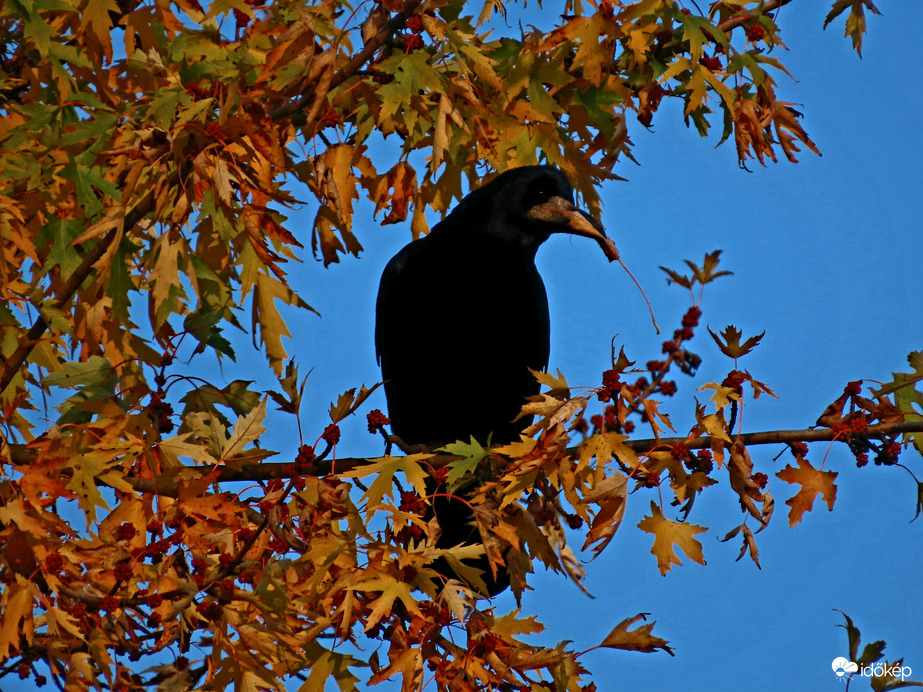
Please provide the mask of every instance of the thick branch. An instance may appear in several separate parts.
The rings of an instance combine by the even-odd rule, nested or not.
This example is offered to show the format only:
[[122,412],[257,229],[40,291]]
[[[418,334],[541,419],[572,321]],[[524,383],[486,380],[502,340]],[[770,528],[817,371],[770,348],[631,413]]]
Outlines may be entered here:
[[[743,434],[738,437],[746,446],[800,442],[829,442],[838,437],[838,433],[828,428],[812,429],[768,431]],[[245,464],[237,468],[223,467],[217,477],[218,482],[262,481],[293,476],[292,463],[275,463]],[[686,443],[689,449],[710,448],[712,437],[705,436],[689,442],[683,437],[675,437],[655,439],[629,440],[623,444],[642,454],[657,448],[666,449],[677,443]],[[315,462],[303,475],[320,476],[348,471],[372,463],[368,458],[344,458]],[[139,492],[174,497],[178,497],[178,487],[172,480],[125,477],[125,481]],[[907,433],[923,433],[923,421],[911,421],[870,426],[862,438],[877,438]],[[36,454],[24,445],[15,444],[9,446],[10,454],[9,462],[20,466],[29,464]],[[438,452],[434,457],[425,462],[435,468],[443,467],[463,457]],[[209,467],[188,467],[205,474],[214,470]],[[575,456],[579,453],[579,447],[572,447],[567,451]]]

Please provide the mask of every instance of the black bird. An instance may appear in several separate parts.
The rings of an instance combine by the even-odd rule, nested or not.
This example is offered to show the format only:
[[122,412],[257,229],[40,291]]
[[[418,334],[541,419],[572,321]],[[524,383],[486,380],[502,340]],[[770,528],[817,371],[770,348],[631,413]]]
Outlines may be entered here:
[[[598,221],[574,206],[573,190],[565,174],[553,167],[536,166],[511,169],[469,194],[429,235],[406,246],[391,259],[382,275],[376,309],[376,349],[383,376],[392,431],[407,444],[435,447],[473,436],[481,442],[506,443],[514,440],[530,422],[526,417],[514,421],[527,397],[538,393],[539,386],[529,369],[543,371],[548,363],[550,326],[546,290],[534,263],[537,248],[553,233],[568,233],[593,237],[611,261],[619,255]],[[435,502],[442,536],[436,546],[446,548],[479,538],[464,502]],[[502,590],[507,584],[488,584],[490,592]]]

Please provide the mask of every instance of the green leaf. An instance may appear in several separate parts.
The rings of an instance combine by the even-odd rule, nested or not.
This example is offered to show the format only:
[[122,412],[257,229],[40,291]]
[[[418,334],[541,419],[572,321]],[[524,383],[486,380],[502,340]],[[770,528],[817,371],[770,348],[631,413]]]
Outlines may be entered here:
[[108,359],[98,356],[93,356],[84,362],[66,362],[60,370],[49,374],[42,378],[42,385],[46,387],[63,387],[61,388],[97,385],[103,382],[115,372]]
[[454,492],[460,484],[461,479],[468,474],[473,474],[476,470],[479,463],[489,454],[489,450],[484,448],[472,435],[469,443],[458,441],[440,448],[440,451],[464,457],[463,459],[451,462],[446,466],[449,470],[446,483],[449,492]]

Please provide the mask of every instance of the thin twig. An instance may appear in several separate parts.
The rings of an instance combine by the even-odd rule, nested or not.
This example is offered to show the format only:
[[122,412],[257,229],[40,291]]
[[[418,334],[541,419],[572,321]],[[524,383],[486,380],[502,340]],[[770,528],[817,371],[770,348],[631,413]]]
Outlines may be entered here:
[[737,27],[742,25],[754,17],[764,14],[787,4],[793,0],[769,0],[750,12],[735,16],[726,20],[718,25],[718,28],[725,32],[727,32]]

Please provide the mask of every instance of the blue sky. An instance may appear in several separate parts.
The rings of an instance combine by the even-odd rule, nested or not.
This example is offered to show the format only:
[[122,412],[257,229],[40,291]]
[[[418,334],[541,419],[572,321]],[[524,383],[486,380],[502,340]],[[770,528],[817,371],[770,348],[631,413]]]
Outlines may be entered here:
[[[697,377],[676,376],[680,392],[666,404],[680,432],[689,427],[695,390],[703,382],[723,379],[731,366],[704,331],[734,324],[749,334],[767,331],[761,345],[740,364],[780,396],[751,403],[743,413],[744,431],[808,428],[851,379],[887,380],[892,371],[906,369],[905,354],[923,348],[923,284],[917,247],[923,209],[923,138],[919,132],[923,100],[909,68],[922,51],[923,4],[880,1],[883,17],[872,17],[862,61],[852,51],[840,20],[820,31],[829,2],[794,2],[782,8],[780,21],[789,51],[780,55],[798,81],[778,76],[778,96],[801,105],[805,126],[824,156],[803,153],[800,163],[738,169],[732,143],[716,148],[717,138],[703,139],[682,124],[680,106],[664,103],[650,133],[632,120],[630,130],[640,167],[626,160],[617,172],[629,181],[604,185],[604,225],[647,292],[667,334],[676,327],[689,302],[681,289],[667,286],[658,264],[681,269],[683,258],[699,261],[706,252],[723,249],[723,266],[735,273],[706,288],[702,324],[690,347],[705,359]],[[789,530],[785,502],[795,492],[773,475],[792,459],[781,446],[751,449],[756,468],[768,474],[777,505],[772,525],[758,536],[762,571],[746,559],[735,562],[740,544],[716,540],[742,520],[726,483],[700,497],[690,520],[711,527],[701,538],[708,566],[686,563],[661,578],[650,550],[650,536],[635,528],[650,501],[642,492],[631,496],[622,529],[603,555],[587,566],[593,601],[559,575],[538,573],[523,600],[524,613],[535,613],[548,627],[544,643],[570,639],[579,651],[597,644],[617,621],[647,611],[677,656],[595,651],[584,658],[600,690],[835,690],[844,685],[833,676],[831,660],[849,653],[840,608],[852,617],[867,641],[886,639],[888,658],[902,657],[923,680],[923,607],[918,598],[922,520],[912,524],[916,486],[904,469],[857,468],[846,448],[813,444],[808,459],[839,472],[837,504],[831,514],[819,503],[800,526]],[[611,335],[640,363],[658,356],[663,338],[654,334],[643,301],[626,276],[585,239],[554,236],[539,252],[538,261],[547,285],[552,315],[551,368],[560,368],[574,385],[596,385],[608,362]],[[292,350],[304,370],[313,366],[306,407],[320,413],[342,389],[378,380],[372,335],[378,277],[387,259],[409,239],[409,229],[370,222],[355,226],[366,253],[325,270],[307,261],[300,293],[323,315],[298,317]],[[341,457],[381,453],[358,419],[345,425]],[[903,460],[923,478],[920,455],[906,450]],[[291,225],[310,227],[311,205]],[[495,601],[500,611],[515,607],[509,593]],[[557,4],[546,1],[543,15],[557,15]],[[382,394],[370,406],[385,408]],[[851,689],[868,688],[857,679]]]

